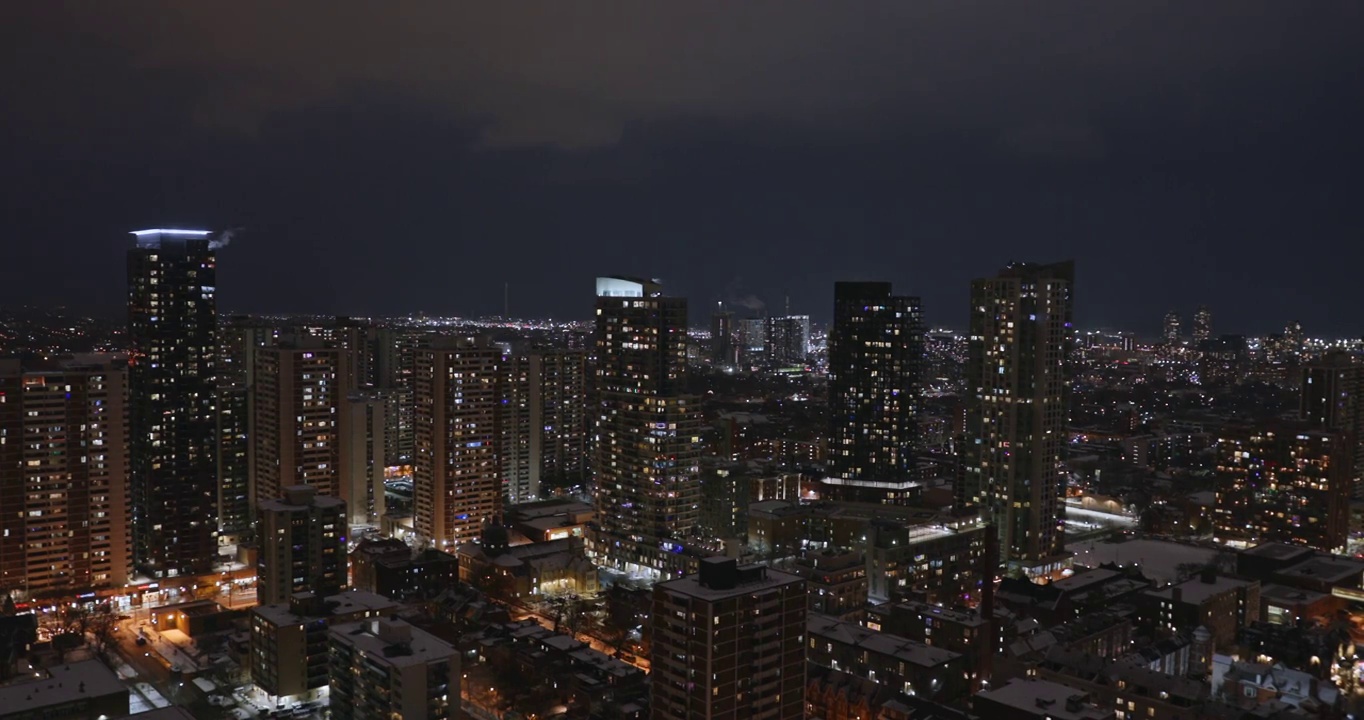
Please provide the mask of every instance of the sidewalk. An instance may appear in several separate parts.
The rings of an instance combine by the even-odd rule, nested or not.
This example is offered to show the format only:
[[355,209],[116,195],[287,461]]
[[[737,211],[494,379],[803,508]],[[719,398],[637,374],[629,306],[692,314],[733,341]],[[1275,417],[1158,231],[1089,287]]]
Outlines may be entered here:
[[138,628],[148,639],[148,647],[154,651],[170,665],[178,668],[182,673],[191,674],[198,672],[201,668],[184,648],[171,640],[183,638],[187,641],[187,637],[177,630],[173,630],[162,633],[149,624]]

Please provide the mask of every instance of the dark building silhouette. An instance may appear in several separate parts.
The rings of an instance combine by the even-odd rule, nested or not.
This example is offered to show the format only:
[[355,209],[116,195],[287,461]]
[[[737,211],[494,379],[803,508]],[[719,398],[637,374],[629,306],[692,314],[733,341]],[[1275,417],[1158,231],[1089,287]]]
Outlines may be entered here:
[[217,327],[215,249],[207,231],[156,229],[135,232],[136,244],[127,255],[129,341],[129,424],[134,564],[154,578],[209,573],[217,553],[218,519],[218,436],[216,407]]
[[264,604],[287,602],[293,594],[307,592],[327,597],[340,592],[347,586],[347,511],[345,502],[339,498],[318,494],[316,486],[296,485],[281,489],[281,497],[260,501],[258,509],[261,544],[257,562],[258,600]]
[[1299,418],[1315,429],[1331,431],[1344,435],[1350,447],[1351,460],[1352,496],[1359,498],[1364,495],[1364,396],[1364,365],[1354,363],[1350,355],[1342,352],[1332,352],[1302,369]]
[[827,475],[821,486],[822,498],[903,504],[912,498],[918,487],[914,449],[918,439],[916,416],[920,400],[923,357],[923,331],[919,299],[893,295],[889,282],[840,282],[835,284],[834,322],[828,340],[830,433]]
[[958,506],[981,508],[998,527],[1002,560],[1035,575],[1056,569],[1064,547],[1064,498],[1066,486],[1066,432],[1071,384],[1067,358],[1073,341],[1072,318],[1073,262],[1050,264],[1012,264],[993,277],[973,280],[971,292],[971,319],[967,375],[968,413],[963,456],[963,478],[956,489]]
[[769,364],[775,367],[794,366],[803,365],[808,359],[810,338],[810,319],[808,315],[790,315],[767,318],[765,344]]
[[723,303],[717,307],[711,318],[711,358],[714,365],[719,366],[733,366],[737,361],[736,331],[734,314],[724,309]]
[[1212,339],[1212,312],[1207,306],[1200,306],[1195,313],[1193,321],[1192,338],[1196,344]]

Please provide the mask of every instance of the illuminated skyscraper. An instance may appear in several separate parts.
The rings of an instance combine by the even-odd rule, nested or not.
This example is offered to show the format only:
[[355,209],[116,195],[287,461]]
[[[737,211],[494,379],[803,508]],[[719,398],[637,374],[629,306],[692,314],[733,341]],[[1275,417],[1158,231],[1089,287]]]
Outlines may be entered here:
[[809,354],[810,338],[810,319],[808,315],[796,315],[792,316],[772,317],[767,320],[765,346],[769,364],[776,367],[798,366],[805,364]]
[[701,414],[698,399],[684,394],[687,344],[687,300],[665,296],[657,281],[607,277],[597,279],[596,324],[596,439],[593,465],[597,508],[601,526],[596,546],[599,558],[624,571],[653,575],[678,572],[675,541],[690,534],[698,519],[700,499],[699,463]]
[[1192,339],[1196,345],[1212,338],[1212,314],[1209,308],[1205,306],[1200,306],[1194,316],[1193,322]]
[[226,543],[238,543],[252,532],[250,447],[249,433],[250,419],[250,395],[256,351],[275,342],[275,330],[246,318],[234,318],[219,330],[220,346],[216,404],[219,440],[218,461],[218,508],[220,540]]
[[1329,552],[1343,553],[1348,532],[1350,491],[1352,483],[1353,446],[1346,433],[1305,429],[1288,423],[1266,428],[1226,428],[1217,444],[1217,494],[1213,517],[1215,539],[1252,545],[1268,541],[1302,544]]
[[1331,352],[1302,370],[1299,418],[1314,429],[1332,431],[1343,435],[1350,447],[1352,459],[1352,495],[1358,497],[1364,494],[1364,365],[1355,363],[1349,354],[1342,352]]
[[554,349],[536,349],[525,353],[510,353],[503,357],[504,397],[501,425],[502,444],[499,452],[506,484],[507,500],[512,503],[530,502],[545,496],[542,486],[563,487],[584,483],[586,468],[587,401],[586,390],[586,353],[582,351]]
[[259,602],[263,605],[288,602],[293,593],[310,592],[321,597],[336,595],[347,585],[348,569],[346,503],[335,497],[318,495],[315,487],[300,485],[282,488],[279,498],[263,499],[258,506],[260,541],[257,568]]
[[1072,322],[1073,262],[1046,265],[1013,264],[994,277],[973,281],[967,381],[970,395],[963,456],[964,477],[957,490],[958,506],[982,508],[998,527],[1002,560],[1033,575],[1053,571],[1064,547],[1064,500],[1066,485],[1066,430],[1071,383],[1066,362],[1073,339]]
[[208,573],[217,554],[218,524],[216,374],[218,353],[215,248],[208,231],[154,229],[135,232],[136,246],[128,252],[127,263],[130,354],[129,362],[131,494],[134,532],[133,553],[136,565],[154,578]]
[[340,479],[341,450],[339,441],[338,420],[346,394],[344,384],[351,371],[350,352],[343,348],[328,347],[319,339],[294,340],[285,338],[275,346],[257,349],[251,397],[251,462],[253,504],[280,498],[285,487],[304,485],[314,487],[320,495],[343,497]]
[[313,340],[322,342],[325,346],[345,351],[347,357],[346,374],[341,380],[344,392],[350,392],[373,384],[374,376],[377,371],[377,364],[374,360],[378,331],[365,321],[341,316],[331,322],[323,324],[296,326],[290,329],[293,337],[305,341]]
[[391,406],[383,391],[369,389],[353,392],[345,399],[338,414],[338,441],[340,458],[338,475],[340,496],[347,503],[350,524],[378,524],[386,511],[385,480],[386,459],[389,453],[389,443],[394,440],[386,414]]
[[420,331],[402,328],[382,328],[376,331],[374,373],[376,387],[388,391],[392,407],[387,419],[398,442],[392,446],[393,455],[388,462],[390,466],[409,465],[413,462],[414,444],[415,362],[417,351],[429,343],[430,336]]
[[722,367],[732,366],[737,362],[736,332],[734,314],[724,309],[722,302],[713,314],[711,320],[711,360],[714,365]]
[[0,360],[0,507],[0,594],[14,592],[18,597],[69,596],[98,588],[122,587],[129,579],[127,483],[126,366],[101,359],[90,363],[74,362],[44,371],[22,371],[18,360]]
[[504,492],[498,450],[503,392],[502,350],[470,337],[433,340],[431,346],[415,351],[415,460],[414,467],[415,529],[421,540],[446,551],[481,537],[484,526],[500,518]]
[[924,334],[918,298],[892,295],[890,282],[838,282],[835,286],[834,323],[829,335],[829,390],[830,434],[827,476],[821,485],[820,496],[837,499],[904,504],[910,501],[919,486],[914,449],[919,437],[916,416],[920,402]]
[[765,360],[766,322],[763,318],[743,318],[736,321],[738,340],[736,351],[740,363],[749,366],[759,364]]
[[1180,340],[1181,321],[1178,313],[1171,311],[1165,315],[1163,329],[1163,339],[1166,344],[1171,345],[1177,345]]
[[1296,360],[1302,351],[1304,342],[1303,329],[1300,323],[1296,322],[1291,322],[1286,325],[1283,335],[1283,343],[1282,350],[1288,359]]

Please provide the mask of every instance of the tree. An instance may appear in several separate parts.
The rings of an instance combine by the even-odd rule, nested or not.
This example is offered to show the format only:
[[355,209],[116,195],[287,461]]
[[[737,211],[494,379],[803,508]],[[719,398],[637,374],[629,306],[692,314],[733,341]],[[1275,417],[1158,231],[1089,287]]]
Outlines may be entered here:
[[627,588],[619,585],[613,585],[605,592],[605,600],[600,629],[600,639],[616,651],[623,650],[631,633],[639,623],[635,610],[635,605]]
[[61,629],[80,638],[80,644],[88,645],[101,659],[107,659],[109,648],[116,642],[115,635],[117,628],[117,617],[108,603],[102,603],[94,606],[86,605],[64,608],[61,612],[59,620]]

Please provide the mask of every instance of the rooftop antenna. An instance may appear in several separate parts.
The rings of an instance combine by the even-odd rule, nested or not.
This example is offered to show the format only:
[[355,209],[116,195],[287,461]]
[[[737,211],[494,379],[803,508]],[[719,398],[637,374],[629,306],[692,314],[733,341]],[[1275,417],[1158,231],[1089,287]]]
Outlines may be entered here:
[[504,282],[504,310],[503,319],[510,319],[509,306],[509,282]]
[[789,293],[785,297],[785,315],[789,317],[791,315],[790,306],[790,302]]

